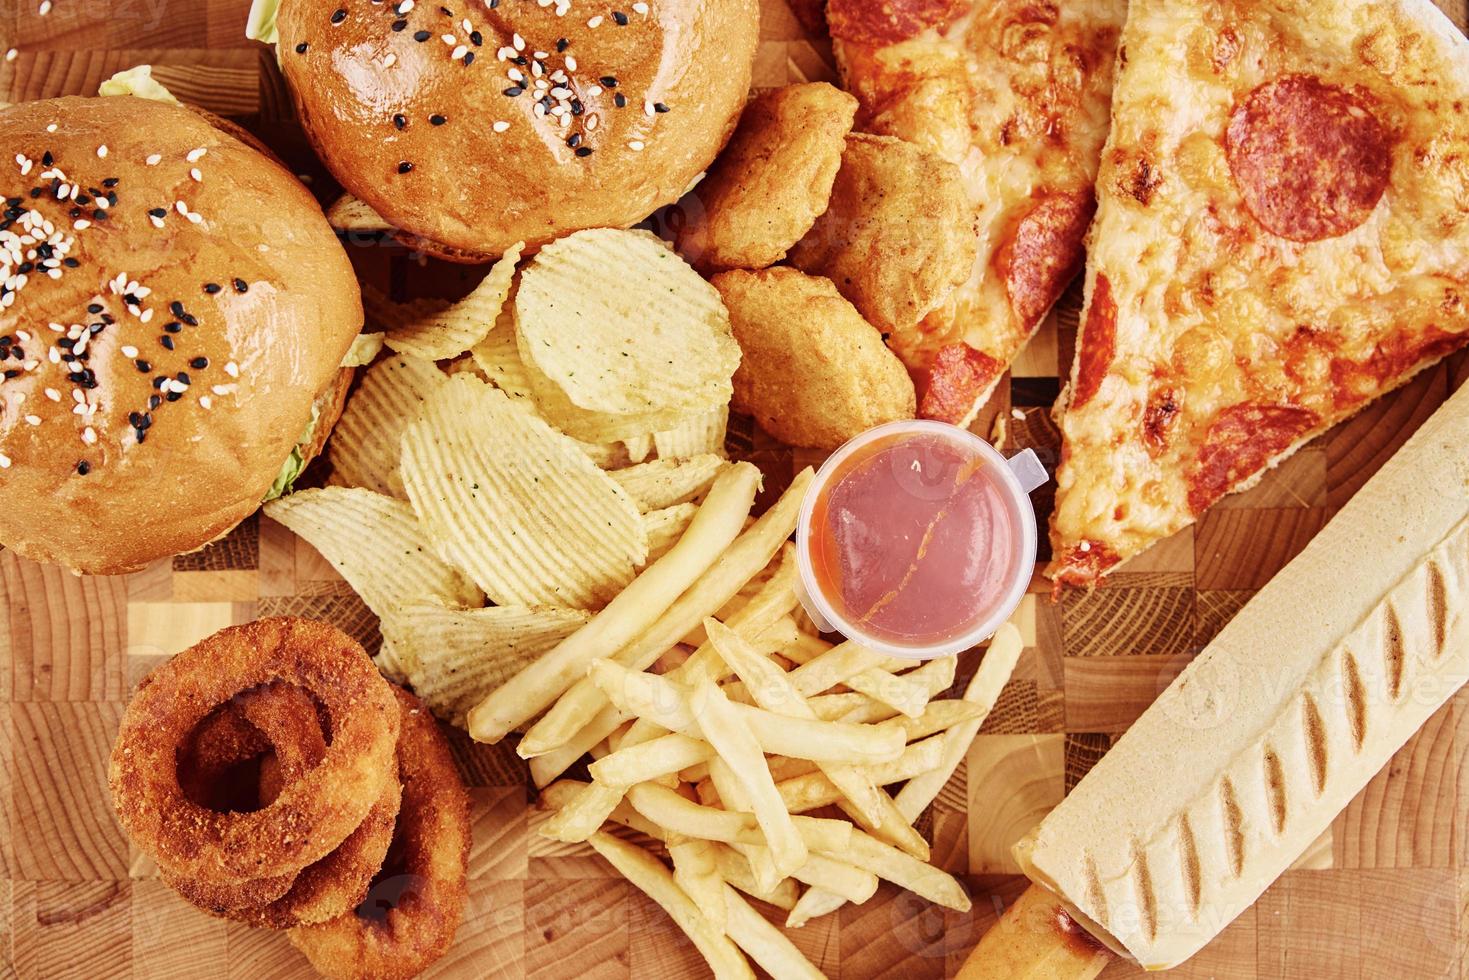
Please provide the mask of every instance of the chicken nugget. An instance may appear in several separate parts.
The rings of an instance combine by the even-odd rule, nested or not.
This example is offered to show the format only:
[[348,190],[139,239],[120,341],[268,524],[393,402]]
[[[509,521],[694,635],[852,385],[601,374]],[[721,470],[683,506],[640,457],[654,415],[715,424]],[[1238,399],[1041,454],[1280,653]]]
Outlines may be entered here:
[[858,100],[827,83],[795,84],[758,96],[747,106],[732,140],[694,192],[689,224],[679,236],[678,249],[694,264],[706,271],[765,268],[785,258],[788,250],[808,232],[825,209],[841,164],[845,139],[852,128]]
[[909,142],[891,137],[856,134],[850,135],[827,209],[811,230],[789,253],[791,264],[804,271],[829,278],[870,323],[887,334],[910,329],[971,275],[979,246],[976,219],[957,166]]
[[734,271],[716,275],[712,281],[729,309],[733,331],[744,355],[734,378],[734,408],[753,416],[766,431],[789,445],[832,450],[872,426],[913,417],[917,406],[913,382],[899,359],[885,347],[881,336],[828,281],[783,266],[756,272]]

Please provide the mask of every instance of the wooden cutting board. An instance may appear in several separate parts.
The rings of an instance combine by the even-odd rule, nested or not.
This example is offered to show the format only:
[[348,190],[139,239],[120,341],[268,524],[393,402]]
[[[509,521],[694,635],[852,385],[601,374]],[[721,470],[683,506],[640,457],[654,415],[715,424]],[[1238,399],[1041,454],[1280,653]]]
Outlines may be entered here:
[[[311,974],[282,936],[210,919],[174,897],[130,846],[113,819],[105,785],[105,762],[130,689],[149,668],[213,630],[264,615],[293,614],[332,620],[374,646],[377,624],[347,586],[314,551],[273,522],[251,519],[219,545],[124,578],[83,579],[0,552],[0,977],[291,977]],[[1212,509],[1199,524],[1132,563],[1095,594],[1051,601],[1039,580],[1018,615],[1027,646],[1016,675],[956,776],[922,823],[938,862],[973,887],[974,914],[945,913],[893,888],[791,935],[827,975],[851,979],[947,977],[1020,887],[1007,847],[1065,793],[1240,606],[1301,548],[1455,387],[1469,379],[1469,357],[1460,355],[1312,445],[1254,490]],[[1293,870],[1179,976],[1469,980],[1469,692],[1461,692],[1382,772]],[[461,736],[454,741],[475,802],[475,840],[466,917],[452,952],[430,972],[434,977],[672,978],[708,975],[703,963],[669,920],[586,849],[539,838],[524,768],[508,749],[473,746]],[[20,57],[0,67],[0,101],[91,93],[112,72],[146,61],[176,94],[241,121],[265,138],[328,199],[334,190],[300,137],[269,53],[243,39],[248,0],[56,0],[50,15],[37,16],[37,0],[0,4],[0,53],[16,45]],[[1047,412],[1070,360],[1079,299],[1073,291],[976,427],[988,435],[998,422],[1008,448],[1034,447],[1054,465],[1058,438]],[[782,0],[766,0],[757,85],[832,77],[829,50],[807,38]],[[350,249],[364,277],[396,289],[462,290],[473,271],[422,268],[398,251],[361,240]],[[732,444],[779,478],[804,462],[737,422]],[[1439,0],[1463,27],[1469,1]],[[1120,979],[1137,971],[1118,963],[1103,976]]]

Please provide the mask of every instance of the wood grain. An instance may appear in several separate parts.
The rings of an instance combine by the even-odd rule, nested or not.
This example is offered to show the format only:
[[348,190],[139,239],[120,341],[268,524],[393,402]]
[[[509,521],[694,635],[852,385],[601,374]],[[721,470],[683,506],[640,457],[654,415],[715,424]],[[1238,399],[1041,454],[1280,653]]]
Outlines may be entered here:
[[[327,562],[278,524],[258,517],[210,548],[119,579],[80,579],[0,553],[0,978],[305,978],[311,971],[282,936],[208,918],[180,901],[130,848],[113,818],[104,782],[107,754],[129,691],[149,669],[221,626],[263,615],[305,615],[336,623],[374,650],[381,641],[376,621]],[[1022,886],[1009,861],[1009,845],[1076,783],[1181,669],[1469,375],[1469,355],[1458,355],[1316,441],[1248,492],[1221,503],[1198,523],[1127,564],[1103,590],[1054,602],[1039,577],[1016,617],[1027,645],[1015,675],[957,774],[919,822],[939,865],[959,875],[975,897],[971,915],[945,912],[885,884],[874,899],[789,933],[827,975],[848,980],[949,977]],[[1236,980],[1256,977],[1469,980],[1469,692],[1461,692],[1371,783],[1287,875],[1176,976]],[[586,847],[546,841],[524,767],[508,746],[482,747],[454,734],[454,755],[472,791],[475,836],[464,922],[452,951],[429,974],[441,978],[686,978],[708,974],[696,953],[665,915]],[[0,63],[0,100],[92,93],[107,74],[145,61],[179,95],[251,126],[327,199],[336,188],[307,149],[271,55],[243,38],[248,0],[59,0],[43,19],[31,0],[0,3],[0,51],[20,47],[15,63]],[[1073,354],[1082,292],[1074,286],[975,425],[1011,451],[1033,447],[1051,467],[1059,458],[1058,433],[1049,413]],[[782,0],[765,0],[756,86],[835,77],[829,45],[811,38]],[[474,270],[427,267],[373,240],[353,239],[348,245],[361,276],[385,287],[434,283],[457,289]],[[768,471],[764,498],[780,491],[796,467],[822,458],[777,447],[745,420],[734,420],[730,445]],[[1133,965],[1116,962],[1103,976],[1115,980],[1141,975]],[[1034,496],[1044,520],[1053,502],[1049,486]],[[1469,2],[1443,0],[1462,27]],[[972,675],[975,660],[965,659],[955,687]],[[757,906],[778,924],[779,910]]]

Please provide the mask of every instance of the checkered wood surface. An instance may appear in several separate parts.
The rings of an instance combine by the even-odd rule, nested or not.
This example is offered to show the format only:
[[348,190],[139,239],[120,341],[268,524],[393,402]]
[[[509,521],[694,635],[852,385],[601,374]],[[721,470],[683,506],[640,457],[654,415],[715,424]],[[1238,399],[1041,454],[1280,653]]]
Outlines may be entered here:
[[[250,519],[219,545],[124,578],[82,579],[0,552],[0,977],[295,977],[310,972],[282,936],[208,918],[176,898],[131,848],[112,816],[105,785],[106,758],[130,689],[149,668],[218,628],[264,615],[295,614],[336,622],[373,648],[379,639],[374,618],[316,552],[270,520]],[[974,914],[946,913],[887,886],[873,900],[791,933],[796,943],[830,976],[852,979],[948,977],[1021,886],[1007,853],[1010,844],[1064,795],[1205,643],[1296,552],[1469,374],[1469,358],[1460,355],[1317,442],[1249,492],[1215,507],[1195,526],[1126,566],[1101,590],[1052,602],[1039,579],[1018,614],[1027,648],[1014,678],[954,779],[922,822],[937,861],[972,886]],[[1469,703],[1467,690],[1434,717],[1291,871],[1179,975],[1190,977],[1408,978],[1469,980]],[[708,975],[697,954],[665,916],[585,848],[542,840],[524,768],[508,748],[477,747],[458,735],[454,744],[474,798],[475,839],[465,920],[452,951],[430,974],[435,977],[678,978]],[[175,93],[249,125],[329,198],[334,190],[300,137],[270,55],[242,38],[248,0],[56,0],[49,16],[37,16],[37,0],[0,1],[0,50],[21,49],[14,63],[0,62],[0,101],[92,92],[113,71],[146,61]],[[1013,449],[1033,447],[1054,464],[1058,437],[1047,411],[1070,359],[1079,300],[1073,291],[976,426]],[[831,77],[830,51],[808,40],[782,0],[767,0],[756,84]],[[429,278],[451,290],[464,271],[424,269],[396,251],[362,240],[351,249],[363,277],[403,290]],[[731,445],[779,478],[805,462],[737,423]],[[1443,0],[1463,26],[1466,0]],[[1116,963],[1104,977],[1132,976],[1135,969]],[[1371,555],[1343,555],[1344,571]],[[975,667],[972,654],[960,670],[961,685]]]

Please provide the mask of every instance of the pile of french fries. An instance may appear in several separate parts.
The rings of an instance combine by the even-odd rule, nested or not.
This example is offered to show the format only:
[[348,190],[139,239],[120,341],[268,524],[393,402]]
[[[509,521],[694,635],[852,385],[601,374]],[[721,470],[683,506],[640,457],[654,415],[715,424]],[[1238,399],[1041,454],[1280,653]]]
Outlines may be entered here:
[[[748,957],[776,978],[821,976],[787,937],[746,901],[748,895],[786,910],[788,928],[872,897],[883,879],[948,908],[967,911],[970,899],[954,877],[928,864],[929,846],[913,824],[948,781],[1008,680],[1022,648],[1018,631],[1008,624],[996,635],[962,699],[933,700],[955,680],[956,657],[920,663],[886,657],[857,644],[824,642],[799,606],[792,534],[812,473],[805,470],[766,514],[749,522],[760,473],[747,463],[723,468],[682,537],[605,608],[468,712],[468,730],[480,741],[495,741],[523,729],[518,753],[528,759],[545,808],[554,811],[539,832],[558,841],[587,843],[668,912],[720,977],[752,977]],[[627,827],[663,844],[671,869],[658,855],[603,828]],[[590,752],[590,783],[561,778],[569,767]]]

